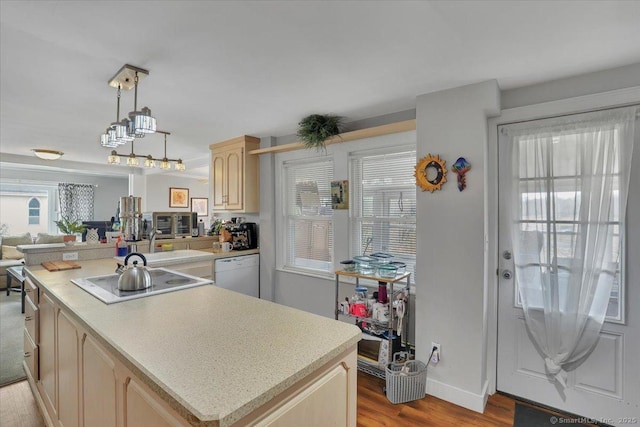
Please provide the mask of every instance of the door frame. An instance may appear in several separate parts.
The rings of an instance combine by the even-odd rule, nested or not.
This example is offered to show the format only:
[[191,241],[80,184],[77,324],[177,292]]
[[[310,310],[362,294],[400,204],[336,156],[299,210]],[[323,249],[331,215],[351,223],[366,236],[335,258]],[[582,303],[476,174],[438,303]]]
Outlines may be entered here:
[[499,264],[498,243],[498,193],[499,189],[498,180],[498,126],[518,122],[535,120],[602,109],[631,105],[640,102],[640,85],[634,87],[576,97],[502,110],[500,116],[488,119],[487,123],[488,139],[488,147],[486,153],[487,172],[485,178],[485,204],[487,213],[485,223],[487,234],[487,247],[485,263],[485,282],[487,291],[486,300],[487,327],[486,348],[486,378],[488,382],[488,393],[493,395],[496,391],[497,373],[497,364],[498,300],[498,268]]

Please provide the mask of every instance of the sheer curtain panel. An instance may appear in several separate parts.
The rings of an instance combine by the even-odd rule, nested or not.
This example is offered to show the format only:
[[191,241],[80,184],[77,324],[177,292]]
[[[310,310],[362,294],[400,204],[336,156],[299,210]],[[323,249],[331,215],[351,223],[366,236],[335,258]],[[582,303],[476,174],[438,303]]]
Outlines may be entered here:
[[638,107],[629,107],[503,126],[501,130],[508,138],[511,155],[511,188],[506,189],[513,196],[510,222],[516,281],[528,331],[540,351],[544,354],[547,373],[562,386],[566,388],[566,371],[576,367],[587,358],[597,343],[610,303],[612,287],[618,291],[624,286],[623,249],[626,204]]

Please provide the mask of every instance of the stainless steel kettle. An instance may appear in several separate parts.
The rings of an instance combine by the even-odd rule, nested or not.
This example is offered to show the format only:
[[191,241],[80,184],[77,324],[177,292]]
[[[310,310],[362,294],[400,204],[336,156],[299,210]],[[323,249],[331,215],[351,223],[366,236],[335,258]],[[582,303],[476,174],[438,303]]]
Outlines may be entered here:
[[[135,252],[126,256],[124,260],[124,267],[118,281],[118,289],[124,291],[134,291],[148,289],[152,284],[152,279],[150,274],[146,267],[147,261],[145,257],[140,253]],[[143,263],[142,267],[138,266],[138,261],[133,261],[132,265],[128,265],[128,261],[132,256],[136,256],[142,259]]]

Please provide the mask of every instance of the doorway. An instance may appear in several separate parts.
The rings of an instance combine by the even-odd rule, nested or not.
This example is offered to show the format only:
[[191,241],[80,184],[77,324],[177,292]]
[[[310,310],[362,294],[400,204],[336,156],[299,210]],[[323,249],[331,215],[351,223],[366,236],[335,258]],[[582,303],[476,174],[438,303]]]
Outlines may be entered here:
[[[510,125],[500,125],[498,129],[499,232],[498,253],[498,323],[497,390],[551,407],[613,425],[625,425],[625,418],[638,420],[640,409],[640,364],[637,356],[640,352],[640,317],[637,312],[640,290],[638,285],[640,252],[640,175],[640,131],[636,131],[627,206],[626,224],[611,224],[610,238],[614,247],[618,238],[623,249],[619,264],[612,264],[612,290],[607,306],[606,318],[595,347],[585,360],[567,370],[565,388],[547,373],[543,354],[525,325],[525,317],[521,298],[516,289],[511,228],[514,204],[514,179],[528,179],[520,171],[528,166],[525,161],[513,162],[511,156],[514,140],[509,134]],[[575,242],[579,220],[560,215],[532,219],[525,214],[518,218],[521,233],[530,233],[527,240],[529,247],[519,246],[519,266],[531,264],[535,268],[528,270],[534,274],[545,274],[545,269],[556,269],[557,287],[568,283],[568,268],[565,264],[571,257],[572,242]],[[542,205],[555,203],[552,209],[562,210],[564,204],[573,209],[580,204],[579,191],[572,187],[582,179],[576,175],[576,163],[581,158],[569,155],[576,152],[576,140],[558,135],[549,139],[548,151],[538,158],[540,170],[548,171],[548,199],[537,201]],[[547,266],[540,261],[539,253],[547,251]],[[522,202],[524,207],[519,213],[526,211],[531,199]],[[530,227],[536,221],[546,223]],[[525,253],[531,254],[532,258],[527,261]],[[636,116],[635,128],[640,129]],[[563,291],[555,295],[563,298]]]

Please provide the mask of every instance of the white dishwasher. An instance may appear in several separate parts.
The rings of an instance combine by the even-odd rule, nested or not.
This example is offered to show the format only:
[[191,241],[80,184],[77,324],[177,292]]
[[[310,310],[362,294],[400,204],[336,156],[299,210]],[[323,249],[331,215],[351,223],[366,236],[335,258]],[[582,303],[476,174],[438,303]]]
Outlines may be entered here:
[[227,289],[255,297],[259,297],[259,254],[248,255],[217,259],[215,260],[214,273],[214,279],[215,285]]

